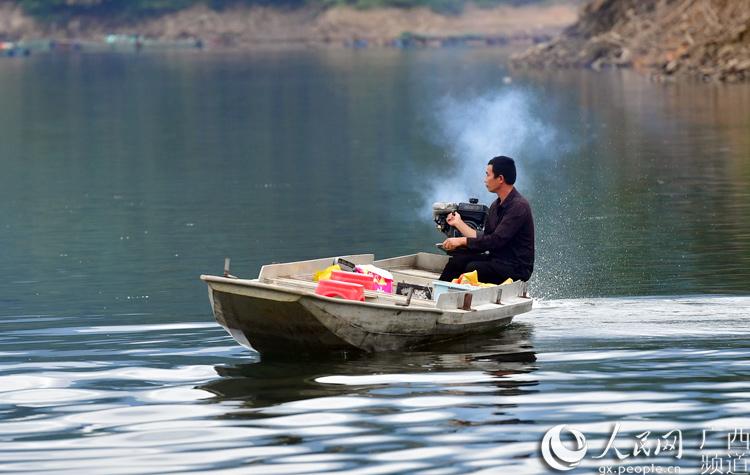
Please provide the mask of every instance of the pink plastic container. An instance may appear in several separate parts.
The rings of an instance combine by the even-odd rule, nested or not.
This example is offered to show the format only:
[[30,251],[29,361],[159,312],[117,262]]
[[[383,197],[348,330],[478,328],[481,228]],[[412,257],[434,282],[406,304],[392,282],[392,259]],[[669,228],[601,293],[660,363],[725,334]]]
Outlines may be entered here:
[[333,271],[331,277],[332,280],[343,282],[347,282],[361,284],[365,289],[372,290],[376,290],[376,284],[374,280],[372,275],[351,272],[343,271]]

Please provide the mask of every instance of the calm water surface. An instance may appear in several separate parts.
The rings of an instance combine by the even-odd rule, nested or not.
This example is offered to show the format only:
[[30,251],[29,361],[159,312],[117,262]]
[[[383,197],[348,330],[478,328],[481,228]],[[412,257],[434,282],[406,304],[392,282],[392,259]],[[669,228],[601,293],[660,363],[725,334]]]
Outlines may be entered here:
[[[589,451],[575,473],[594,473],[606,467],[680,466],[683,473],[700,473],[716,454],[727,474],[727,432],[750,431],[750,89],[748,85],[656,85],[630,72],[508,72],[501,50],[385,51],[335,50],[219,54],[42,56],[0,60],[0,323],[0,470],[12,473],[410,473],[435,474],[552,472],[541,460],[540,442],[546,430],[561,423],[585,433]],[[532,204],[538,231],[537,267],[532,283],[537,306],[501,334],[410,353],[265,360],[240,347],[213,322],[200,273],[218,273],[229,255],[234,274],[253,277],[262,263],[362,252],[384,257],[431,249],[440,236],[430,224],[429,203],[477,196],[489,203],[481,182],[485,160],[497,153],[508,153],[519,160],[519,188]],[[685,453],[655,452],[656,441],[680,429]],[[600,460],[616,423],[620,423],[614,446],[627,458],[618,461],[612,449]],[[633,446],[646,430],[651,453],[632,456]]]

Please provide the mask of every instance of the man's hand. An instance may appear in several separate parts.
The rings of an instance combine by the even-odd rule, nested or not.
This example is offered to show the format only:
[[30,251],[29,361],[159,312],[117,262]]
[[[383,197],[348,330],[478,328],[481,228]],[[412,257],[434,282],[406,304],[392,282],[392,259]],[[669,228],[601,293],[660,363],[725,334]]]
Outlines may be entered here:
[[466,238],[447,238],[443,243],[443,249],[447,251],[451,251],[455,249],[466,245]]
[[[472,228],[463,221],[459,213],[453,212],[448,214],[446,218],[446,222],[451,226],[455,227],[463,236],[472,238],[477,237],[476,230]],[[465,241],[462,245],[466,245]]]
[[463,224],[463,220],[458,212],[453,212],[449,214],[448,214],[446,218],[447,223],[450,225],[458,228],[460,224]]

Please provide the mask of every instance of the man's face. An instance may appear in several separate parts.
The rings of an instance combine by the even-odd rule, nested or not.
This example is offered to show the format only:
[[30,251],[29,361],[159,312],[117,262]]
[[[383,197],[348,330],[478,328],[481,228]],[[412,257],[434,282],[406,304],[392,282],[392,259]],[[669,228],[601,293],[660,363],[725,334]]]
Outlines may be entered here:
[[504,177],[501,175],[496,178],[494,175],[493,170],[491,165],[488,165],[486,169],[485,183],[486,187],[489,192],[494,193],[499,189],[501,184],[504,183]]

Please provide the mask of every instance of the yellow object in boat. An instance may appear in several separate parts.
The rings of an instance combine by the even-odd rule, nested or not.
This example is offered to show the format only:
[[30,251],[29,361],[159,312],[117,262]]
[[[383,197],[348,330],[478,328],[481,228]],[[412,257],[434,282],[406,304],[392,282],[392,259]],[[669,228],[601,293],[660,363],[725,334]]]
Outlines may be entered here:
[[479,285],[478,273],[476,270],[474,271],[462,274],[459,278],[459,284],[467,284],[475,286]]
[[465,285],[469,285],[481,287],[489,287],[497,285],[493,284],[479,282],[478,278],[478,274],[476,270],[471,272],[465,273],[460,276],[456,279],[452,279],[452,283],[455,283]]
[[313,282],[317,282],[321,280],[329,280],[331,277],[333,271],[341,270],[341,267],[337,264],[328,267],[322,270],[318,271],[313,274]]
[[[484,283],[478,281],[478,274],[476,270],[471,272],[465,273],[457,278],[452,280],[452,283],[482,287],[490,287],[495,286],[498,284]],[[499,285],[504,285],[513,283],[513,278],[508,278],[503,282]]]

